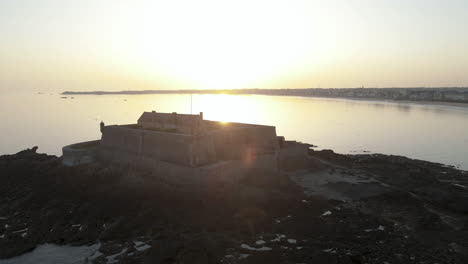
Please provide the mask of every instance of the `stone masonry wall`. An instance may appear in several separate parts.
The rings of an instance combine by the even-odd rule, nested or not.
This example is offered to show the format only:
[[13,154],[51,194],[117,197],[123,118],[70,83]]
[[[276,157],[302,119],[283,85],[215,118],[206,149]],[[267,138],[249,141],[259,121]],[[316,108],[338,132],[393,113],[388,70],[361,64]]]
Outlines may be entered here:
[[255,155],[272,154],[276,152],[279,147],[276,136],[276,132],[274,127],[260,126],[250,126],[248,127],[235,127],[228,129],[222,129],[209,133],[212,135],[215,149],[219,159],[229,160],[230,159],[240,159],[245,158],[245,155]]
[[139,156],[143,156],[168,162],[189,166],[194,166],[206,164],[216,160],[213,143],[206,138],[202,137],[195,137],[190,135],[152,131],[118,126],[107,126],[103,128],[103,133],[101,143],[101,148],[119,153],[127,153]]

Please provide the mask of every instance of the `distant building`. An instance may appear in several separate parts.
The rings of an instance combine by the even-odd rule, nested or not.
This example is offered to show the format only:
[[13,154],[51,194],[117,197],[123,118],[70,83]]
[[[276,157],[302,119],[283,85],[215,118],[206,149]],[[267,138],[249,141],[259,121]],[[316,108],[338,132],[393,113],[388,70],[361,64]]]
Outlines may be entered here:
[[464,93],[466,94],[456,91],[449,91],[444,93],[444,99],[447,101],[453,101],[457,102],[458,101],[468,101],[468,93]]
[[177,132],[187,134],[197,134],[201,133],[203,129],[201,128],[203,121],[203,112],[198,115],[179,114],[175,113],[170,114],[164,113],[158,113],[153,111],[151,112],[144,112],[138,120],[138,124],[141,128],[146,129],[152,129],[162,131],[171,132]]

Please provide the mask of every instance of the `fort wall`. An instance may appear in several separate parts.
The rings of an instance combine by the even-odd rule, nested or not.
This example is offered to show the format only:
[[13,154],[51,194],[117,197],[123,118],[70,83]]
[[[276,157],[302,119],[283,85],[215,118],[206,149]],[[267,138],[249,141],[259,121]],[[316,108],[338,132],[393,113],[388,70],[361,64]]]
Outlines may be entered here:
[[188,180],[183,177],[189,175],[193,176],[197,176],[196,171],[191,167],[185,166],[181,166],[173,163],[167,162],[160,160],[156,160],[150,157],[142,156],[135,155],[130,153],[117,153],[114,151],[107,149],[99,149],[97,157],[101,161],[108,161],[119,164],[125,166],[130,166],[138,168],[150,169],[153,173],[161,175],[165,177],[177,177],[181,176],[180,180],[184,181]]
[[101,143],[101,148],[106,150],[113,151],[117,153],[126,153],[138,156],[142,156],[163,161],[175,163],[187,166],[197,166],[216,161],[216,156],[212,140],[209,138],[201,136],[197,136],[175,133],[162,132],[118,126],[107,126],[103,128],[103,133]]
[[90,163],[95,161],[96,157],[96,153],[99,145],[100,140],[94,140],[96,141],[91,141],[74,144],[66,146],[62,148],[62,163],[67,166],[73,166]]
[[[176,185],[193,185],[217,187],[234,186],[240,179],[254,175],[258,172],[267,172],[268,175],[278,173],[279,169],[295,169],[307,165],[307,155],[308,145],[290,141],[285,141],[283,137],[276,137],[276,127],[236,123],[227,123],[203,120],[203,115],[186,115],[145,112],[140,118],[137,124],[105,126],[102,121],[100,125],[102,136],[101,141],[86,142],[63,147],[63,163],[70,166],[96,161],[113,163],[117,166],[129,166],[138,169],[146,169],[154,179],[169,186]],[[131,172],[128,177],[132,178]]]
[[213,139],[210,135],[197,135],[192,137],[192,143],[191,150],[193,154],[193,159],[192,163],[196,165],[204,165],[212,163],[217,161],[218,159]]
[[101,129],[103,133],[101,147],[112,151],[130,153],[135,155],[148,157],[187,166],[199,166],[208,164],[223,160],[250,160],[255,156],[275,154],[279,148],[275,127],[230,123],[226,125],[218,122],[206,121],[207,125],[215,129],[205,133],[195,135],[142,129],[137,125],[115,126],[105,126]]
[[275,155],[264,155],[250,163],[240,160],[221,161],[208,165],[197,167],[180,166],[180,165],[159,160],[155,160],[149,157],[135,155],[128,153],[117,153],[114,151],[104,149],[100,149],[98,153],[98,160],[115,163],[121,166],[128,166],[150,170],[154,176],[167,183],[178,185],[192,185],[196,184],[225,186],[234,184],[247,174],[250,169],[259,169],[267,171],[276,172],[277,164]]
[[263,126],[259,126],[237,127],[235,126],[231,128],[222,129],[215,131],[209,133],[213,139],[215,149],[219,159],[241,159],[248,155],[255,155],[274,154],[279,147],[276,137],[276,132],[274,127]]

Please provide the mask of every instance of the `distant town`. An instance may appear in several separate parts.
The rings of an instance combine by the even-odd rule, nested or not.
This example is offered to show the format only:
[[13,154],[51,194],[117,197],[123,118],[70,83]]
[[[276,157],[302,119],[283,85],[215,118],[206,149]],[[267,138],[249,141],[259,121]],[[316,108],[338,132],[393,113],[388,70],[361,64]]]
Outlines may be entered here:
[[422,101],[454,102],[463,103],[468,103],[468,87],[439,87],[437,88],[317,88],[295,89],[238,89],[216,90],[151,90],[129,91],[66,91],[61,94],[66,95],[84,95],[88,94],[97,95],[120,94],[212,94],[216,94],[253,95],[290,96],[313,97],[345,98],[366,99],[391,100]]

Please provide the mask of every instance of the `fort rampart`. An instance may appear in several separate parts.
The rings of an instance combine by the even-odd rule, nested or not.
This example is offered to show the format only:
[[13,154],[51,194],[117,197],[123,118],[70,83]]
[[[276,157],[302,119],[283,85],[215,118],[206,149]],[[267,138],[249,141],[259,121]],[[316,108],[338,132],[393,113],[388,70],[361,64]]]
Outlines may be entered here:
[[96,141],[91,141],[74,144],[63,147],[62,150],[63,154],[62,159],[62,163],[67,166],[74,166],[94,162],[96,159],[97,150],[100,144],[100,140],[94,140]]
[[138,128],[138,125],[114,126],[104,126],[100,149],[156,159],[163,161],[170,162],[182,165],[195,167],[213,163],[220,160],[247,159],[258,155],[273,154],[277,151],[278,147],[275,128],[267,126],[241,126],[240,124],[225,125],[220,129],[209,130],[205,133],[196,135],[143,129]]
[[257,169],[275,172],[279,169],[280,159],[289,162],[288,157],[295,158],[306,155],[307,146],[303,144],[290,144],[281,137],[276,136],[276,127],[237,123],[227,123],[203,120],[203,115],[185,115],[145,112],[140,118],[137,124],[104,126],[101,122],[102,137],[100,141],[87,142],[63,147],[63,163],[70,166],[92,162],[96,160],[105,163],[109,162],[123,166],[130,166],[149,170],[153,174],[174,184],[189,184],[206,182],[223,184],[234,182],[251,169]]

